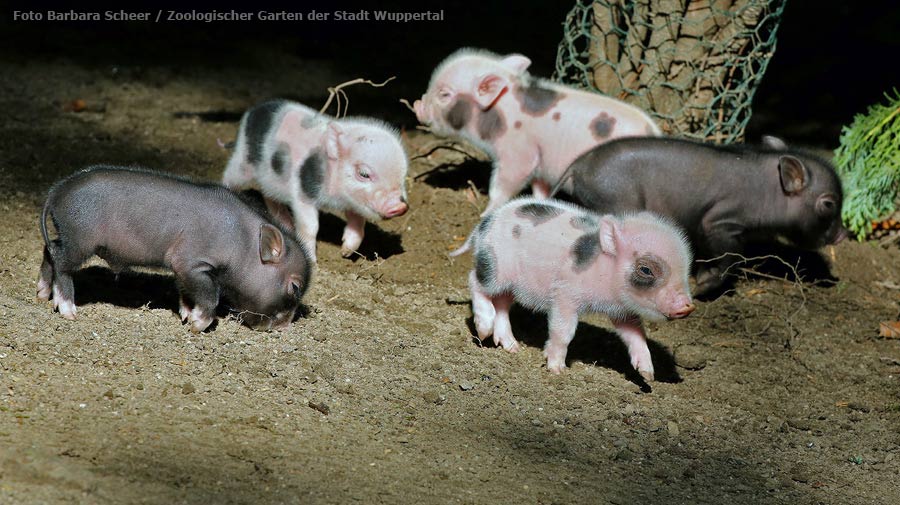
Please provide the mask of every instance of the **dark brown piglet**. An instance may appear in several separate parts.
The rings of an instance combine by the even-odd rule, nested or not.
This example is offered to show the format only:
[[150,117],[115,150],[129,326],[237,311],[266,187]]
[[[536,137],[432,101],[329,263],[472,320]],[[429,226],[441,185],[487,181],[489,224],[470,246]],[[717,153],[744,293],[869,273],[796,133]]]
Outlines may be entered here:
[[708,296],[722,288],[724,271],[739,257],[729,253],[743,253],[746,243],[773,243],[781,237],[801,248],[812,249],[839,242],[847,235],[841,223],[842,186],[833,166],[825,160],[805,152],[788,148],[783,140],[766,136],[762,147],[743,145],[721,146],[673,139],[644,137],[617,140],[594,148],[575,161],[556,187],[569,191],[582,205],[601,213],[647,210],[672,218],[687,231],[697,259],[714,261],[697,263],[697,295]]
[[[214,321],[216,308],[223,298],[246,324],[258,329],[287,328],[310,281],[310,263],[306,252],[298,242],[226,188],[212,184],[199,184],[166,174],[144,170],[94,165],[58,182],[51,188],[41,216],[41,230],[45,241],[44,258],[38,282],[37,296],[45,301],[50,299],[63,317],[74,320],[76,312],[72,274],[89,258],[97,254],[115,270],[135,266],[168,268],[172,270],[181,296],[180,314],[184,322],[190,322],[192,331],[203,331]],[[49,216],[58,232],[58,238],[50,240],[46,223]]]

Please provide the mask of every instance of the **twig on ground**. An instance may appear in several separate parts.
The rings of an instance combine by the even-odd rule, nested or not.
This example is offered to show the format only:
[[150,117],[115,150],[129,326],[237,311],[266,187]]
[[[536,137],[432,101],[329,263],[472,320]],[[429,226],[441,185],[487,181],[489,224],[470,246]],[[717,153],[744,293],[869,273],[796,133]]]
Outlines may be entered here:
[[[319,112],[324,114],[335,98],[337,106],[337,111],[334,117],[337,118],[345,117],[349,106],[349,99],[343,88],[357,84],[367,84],[373,87],[383,87],[397,76],[392,76],[381,83],[376,83],[370,80],[362,78],[357,78],[332,87],[327,88],[329,96],[324,105]],[[343,114],[341,113],[342,109],[342,98],[343,100]]]
[[[377,252],[374,252],[375,260],[370,264],[365,265],[361,266],[355,275],[355,281],[361,278],[363,273],[371,269],[380,267],[386,260],[380,257]],[[376,276],[372,276],[373,283],[377,282],[383,275],[383,274]],[[366,257],[357,251],[353,253],[365,259],[367,259]]]
[[[805,287],[798,270],[800,264],[793,265],[775,255],[767,255],[748,258],[738,253],[729,252],[707,260],[697,260],[702,263],[714,262],[727,257],[738,257],[737,261],[732,263],[720,274],[723,279],[734,268],[743,273],[745,279],[752,275],[768,279],[780,281],[791,287],[796,287],[800,295],[801,300],[797,307],[781,318],[787,327],[788,333],[785,345],[788,349],[794,349],[798,340],[803,333],[801,328],[795,324],[794,319],[805,307],[808,301]],[[787,268],[793,276],[793,282],[786,277],[780,277],[762,272],[755,269],[741,266],[753,261],[762,261],[760,260],[773,259],[779,262]],[[758,334],[765,333],[771,326],[770,322]]]
[[416,111],[415,111],[414,107],[410,104],[408,100],[404,98],[403,98],[399,100],[400,103],[406,106],[409,110],[415,114]]
[[469,194],[467,196],[467,201],[473,205],[480,214],[483,210],[478,203],[479,196],[479,192],[477,187],[472,180],[467,180]]

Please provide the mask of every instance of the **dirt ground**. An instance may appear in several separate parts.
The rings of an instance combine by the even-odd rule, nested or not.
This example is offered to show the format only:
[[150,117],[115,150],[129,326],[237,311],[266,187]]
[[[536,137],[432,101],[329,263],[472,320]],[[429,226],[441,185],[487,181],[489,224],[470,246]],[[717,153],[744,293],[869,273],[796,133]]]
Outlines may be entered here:
[[[800,262],[815,281],[804,284],[758,276],[740,280],[731,294],[705,303],[688,319],[648,328],[659,381],[646,385],[629,367],[626,353],[603,317],[584,317],[570,351],[570,369],[555,377],[542,368],[546,319],[520,310],[514,313],[514,330],[526,348],[516,356],[473,340],[466,277],[472,258],[445,256],[478,220],[490,167],[460,159],[443,150],[412,163],[409,184],[411,213],[367,228],[362,255],[353,261],[339,258],[340,217],[325,217],[320,237],[319,268],[305,302],[310,313],[285,332],[259,333],[223,319],[213,331],[196,336],[178,323],[174,283],[168,275],[133,273],[116,280],[99,262],[75,278],[79,320],[67,322],[34,296],[42,245],[37,221],[45,192],[54,180],[93,162],[140,165],[216,181],[230,153],[215,142],[234,138],[240,113],[255,102],[289,93],[313,104],[324,103],[324,88],[356,76],[322,61],[303,60],[288,53],[241,59],[252,63],[194,68],[106,60],[78,64],[61,56],[0,59],[0,496],[0,503],[162,503],[580,503],[887,504],[900,499],[900,341],[877,337],[878,322],[897,319],[900,308],[900,250],[851,241]],[[406,135],[411,156],[423,152],[436,139],[411,130]],[[392,101],[383,107],[390,118],[408,113]],[[84,99],[87,110],[70,111],[74,99]],[[261,67],[282,69],[259,78]]]

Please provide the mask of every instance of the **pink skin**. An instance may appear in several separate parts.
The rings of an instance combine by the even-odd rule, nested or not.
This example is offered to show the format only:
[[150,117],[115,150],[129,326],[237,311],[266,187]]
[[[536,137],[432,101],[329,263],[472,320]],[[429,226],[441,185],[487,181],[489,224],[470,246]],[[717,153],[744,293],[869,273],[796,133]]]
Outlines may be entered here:
[[[510,330],[508,311],[513,300],[527,307],[548,312],[549,338],[544,350],[548,370],[558,374],[564,369],[568,345],[574,336],[580,314],[589,311],[605,313],[610,317],[627,348],[633,366],[646,380],[653,380],[654,370],[641,321],[644,317],[653,320],[677,319],[688,316],[694,309],[688,284],[691,256],[684,233],[654,215],[645,213],[624,217],[600,216],[562,202],[524,197],[508,203],[490,214],[486,229],[478,226],[461,252],[471,243],[475,248],[476,268],[469,277],[475,326],[480,340],[493,336],[495,344],[515,353],[521,348]],[[522,211],[537,205],[551,210],[535,218]],[[642,266],[653,275],[641,273]],[[590,244],[579,249],[575,244]]]
[[[235,190],[257,189],[263,194],[270,212],[287,226],[295,229],[298,237],[315,260],[316,241],[319,225],[319,211],[344,212],[346,222],[342,240],[341,255],[350,257],[363,242],[365,222],[402,216],[408,209],[405,185],[408,161],[398,136],[383,124],[367,119],[335,119],[317,115],[316,111],[295,103],[286,103],[276,115],[276,124],[263,141],[263,160],[257,167],[248,160],[247,136],[243,125],[234,152],[223,176],[223,184]],[[301,172],[312,164],[305,163],[312,156],[318,156],[321,173],[317,192],[303,187]],[[273,170],[272,156],[279,148],[287,146],[286,167],[280,174]]]
[[[634,106],[597,94],[543,81],[537,83],[550,94],[529,105],[523,92],[533,80],[526,71],[531,62],[527,57],[515,54],[504,57],[470,51],[461,51],[446,59],[434,72],[428,90],[413,106],[418,120],[439,134],[460,136],[489,152],[494,160],[494,169],[489,190],[490,199],[485,215],[520,192],[531,180],[534,196],[543,198],[567,168],[580,154],[601,143],[616,138],[630,136],[661,135],[660,131],[651,118]],[[495,137],[486,139],[479,131],[478,118],[486,112],[501,116],[504,127]],[[474,108],[462,129],[455,129],[447,115],[460,100],[472,102]],[[605,122],[598,131],[595,124],[599,117]]]

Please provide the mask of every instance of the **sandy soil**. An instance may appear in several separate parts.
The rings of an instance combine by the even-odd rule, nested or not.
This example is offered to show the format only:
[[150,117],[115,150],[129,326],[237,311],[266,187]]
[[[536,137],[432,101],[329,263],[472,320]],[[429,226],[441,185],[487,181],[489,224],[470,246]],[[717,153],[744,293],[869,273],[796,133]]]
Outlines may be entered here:
[[[79,320],[68,322],[33,297],[42,251],[37,216],[51,182],[89,163],[134,164],[217,180],[229,154],[215,140],[234,138],[241,111],[264,98],[288,95],[323,104],[325,87],[354,77],[325,63],[276,53],[245,64],[192,68],[104,61],[79,65],[59,57],[0,60],[0,421],[0,503],[675,503],[886,504],[900,498],[900,341],[877,338],[878,323],[899,316],[900,250],[847,242],[800,261],[812,281],[805,284],[757,276],[739,280],[732,294],[704,304],[688,319],[649,328],[653,357],[660,381],[647,385],[629,367],[625,350],[602,317],[584,317],[570,351],[570,369],[557,378],[543,368],[544,317],[518,310],[514,330],[527,347],[517,356],[473,341],[465,276],[472,258],[446,258],[477,220],[490,167],[477,161],[458,164],[460,156],[443,151],[413,162],[409,183],[412,212],[401,218],[369,226],[361,256],[350,262],[339,257],[341,218],[325,218],[320,239],[320,266],[306,301],[310,314],[284,333],[258,333],[225,319],[211,332],[195,336],[178,322],[174,284],[168,275],[133,273],[116,280],[99,262],[75,278]],[[423,151],[436,139],[412,130],[406,135],[412,156]],[[283,70],[260,80],[257,70],[272,63]],[[384,100],[385,115],[405,115],[400,105]],[[66,111],[74,99],[85,99],[87,111]]]

